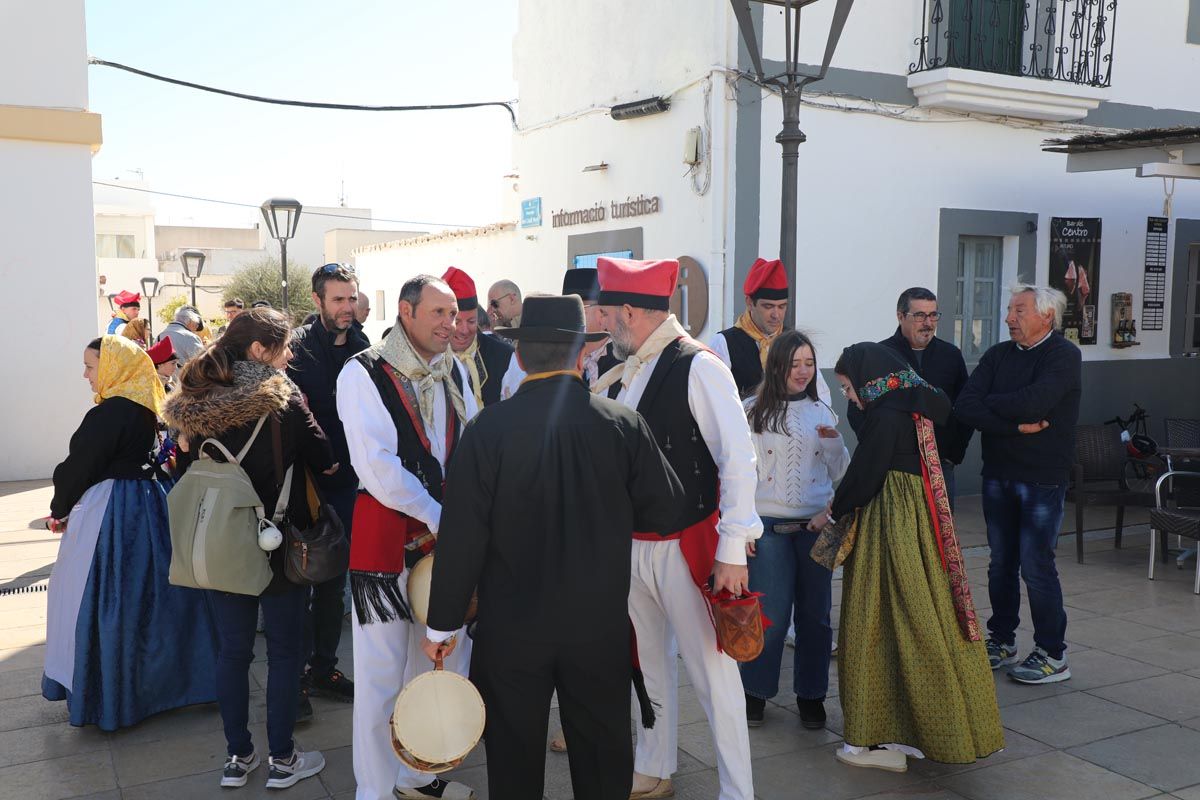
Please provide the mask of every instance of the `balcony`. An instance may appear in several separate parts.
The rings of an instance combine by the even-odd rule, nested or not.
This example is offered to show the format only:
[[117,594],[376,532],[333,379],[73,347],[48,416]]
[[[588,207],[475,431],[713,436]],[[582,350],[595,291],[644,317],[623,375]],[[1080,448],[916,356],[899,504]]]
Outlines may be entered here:
[[1117,0],[922,0],[922,34],[914,41],[918,48],[917,60],[910,65],[908,83],[922,107],[935,107],[1044,120],[1063,121],[1082,118],[1105,98],[1112,78]]

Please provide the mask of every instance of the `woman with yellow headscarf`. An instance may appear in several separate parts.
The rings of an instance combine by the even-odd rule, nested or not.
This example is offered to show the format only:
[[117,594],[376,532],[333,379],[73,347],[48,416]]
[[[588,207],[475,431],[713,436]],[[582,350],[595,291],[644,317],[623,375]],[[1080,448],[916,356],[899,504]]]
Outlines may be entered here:
[[50,580],[43,693],[47,700],[66,700],[71,725],[95,724],[107,731],[126,727],[160,711],[215,700],[215,629],[202,592],[168,585],[168,571],[171,551],[165,489],[156,477],[157,420],[165,395],[150,357],[133,340],[108,334],[89,343],[83,352],[84,376],[90,383],[95,404],[70,440],[68,457],[53,471],[54,491],[47,527],[63,536]]

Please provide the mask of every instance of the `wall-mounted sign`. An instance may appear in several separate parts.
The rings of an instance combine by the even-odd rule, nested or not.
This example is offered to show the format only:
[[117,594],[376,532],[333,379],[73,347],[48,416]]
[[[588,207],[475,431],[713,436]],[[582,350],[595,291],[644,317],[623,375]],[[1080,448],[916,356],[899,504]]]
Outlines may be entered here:
[[1145,245],[1144,276],[1141,329],[1145,331],[1159,331],[1163,330],[1165,295],[1168,240],[1168,217],[1148,217]]
[[542,214],[541,197],[527,199],[522,201],[521,206],[521,228],[534,227],[542,226]]
[[1099,293],[1101,238],[1101,220],[1097,218],[1056,218],[1051,219],[1049,279],[1050,285],[1064,292],[1068,298],[1063,320],[1063,332],[1066,337],[1079,344],[1095,344],[1097,340],[1096,329],[1096,298]]
[[560,210],[552,214],[552,227],[556,228],[603,221],[607,218],[621,219],[661,212],[661,198],[657,196],[649,197],[638,195],[637,197],[627,196],[624,201],[597,202],[592,207],[575,210]]
[[685,330],[694,337],[700,335],[707,323],[709,298],[709,286],[704,269],[695,259],[687,256],[680,256],[678,260],[679,264],[679,277],[675,292],[670,299],[670,309]]

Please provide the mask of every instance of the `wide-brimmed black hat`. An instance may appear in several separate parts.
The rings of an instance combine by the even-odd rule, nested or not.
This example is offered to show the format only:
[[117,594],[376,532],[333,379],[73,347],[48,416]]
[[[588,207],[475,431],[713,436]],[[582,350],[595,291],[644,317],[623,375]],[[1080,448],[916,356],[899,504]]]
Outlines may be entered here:
[[586,333],[583,303],[578,295],[561,296],[530,296],[525,298],[522,306],[521,323],[519,327],[499,327],[495,329],[495,334],[517,341],[557,343],[581,342],[595,342],[605,339],[609,334],[602,332]]
[[599,296],[600,288],[598,277],[598,270],[594,268],[581,267],[568,269],[564,276],[562,287],[562,295],[568,295],[575,294],[580,296],[584,302],[596,302]]

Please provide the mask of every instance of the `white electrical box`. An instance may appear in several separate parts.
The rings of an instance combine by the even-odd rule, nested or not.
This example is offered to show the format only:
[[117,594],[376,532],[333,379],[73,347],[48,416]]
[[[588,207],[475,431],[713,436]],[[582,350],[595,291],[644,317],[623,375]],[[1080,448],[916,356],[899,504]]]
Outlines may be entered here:
[[685,133],[685,137],[683,151],[683,163],[693,166],[701,162],[701,143],[702,133],[700,127],[693,127]]

